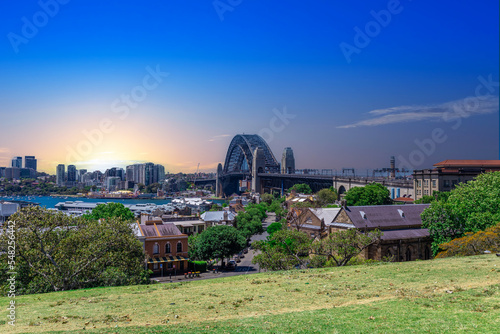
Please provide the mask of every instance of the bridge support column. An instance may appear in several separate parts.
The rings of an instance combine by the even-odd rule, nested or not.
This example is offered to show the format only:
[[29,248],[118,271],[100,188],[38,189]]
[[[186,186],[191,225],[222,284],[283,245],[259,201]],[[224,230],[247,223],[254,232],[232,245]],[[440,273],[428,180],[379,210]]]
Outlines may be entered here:
[[258,173],[264,173],[265,169],[265,166],[266,162],[264,152],[262,148],[256,148],[253,155],[252,170],[252,192],[259,193],[263,192],[262,191],[261,182],[259,175],[258,177]]
[[222,191],[221,180],[223,170],[222,167],[221,163],[219,163],[217,168],[216,179],[216,183],[215,196],[218,197],[223,197]]

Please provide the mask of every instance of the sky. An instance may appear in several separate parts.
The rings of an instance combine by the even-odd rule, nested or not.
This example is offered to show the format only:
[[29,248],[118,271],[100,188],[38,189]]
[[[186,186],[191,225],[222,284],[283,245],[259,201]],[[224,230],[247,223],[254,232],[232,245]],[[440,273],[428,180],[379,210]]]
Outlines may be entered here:
[[293,147],[297,168],[338,169],[349,167],[361,169],[389,167],[389,158],[395,155],[397,166],[412,169],[430,168],[433,164],[446,159],[499,159],[499,3],[493,0],[479,1],[329,1],[201,0],[100,1],[56,0],[27,1],[3,0],[0,6],[0,166],[9,166],[13,156],[36,155],[40,170],[54,174],[57,163],[70,164],[91,170],[151,161],[165,165],[168,172],[194,172],[200,163],[200,171],[215,171],[217,164],[223,162],[231,139],[238,133],[260,134],[268,143],[279,161],[284,147]]

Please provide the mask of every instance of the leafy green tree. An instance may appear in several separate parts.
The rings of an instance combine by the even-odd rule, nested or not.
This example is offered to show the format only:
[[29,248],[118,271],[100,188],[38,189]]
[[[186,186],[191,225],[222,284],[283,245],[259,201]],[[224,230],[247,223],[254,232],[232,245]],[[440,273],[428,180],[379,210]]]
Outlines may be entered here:
[[356,229],[347,229],[331,233],[329,237],[325,238],[320,241],[313,244],[314,254],[325,256],[327,257],[335,262],[337,266],[345,266],[352,258],[356,256],[369,246],[378,241],[382,234],[379,230],[377,230],[366,232],[362,232]]
[[199,235],[200,234],[194,234],[188,237],[188,255],[191,260],[195,260],[199,259],[198,254],[197,243],[197,239]]
[[427,204],[432,202],[436,200],[434,196],[426,195],[423,196],[423,197],[413,202],[416,204]]
[[124,220],[130,220],[134,218],[134,215],[132,211],[124,206],[123,204],[119,203],[108,203],[106,204],[99,204],[92,210],[91,214],[85,215],[84,214],[85,218],[88,218],[96,220],[99,219],[116,218],[114,217],[120,218]]
[[259,264],[260,268],[271,270],[288,270],[294,268],[294,267],[305,268],[310,260],[309,255],[311,248],[312,241],[306,233],[294,230],[281,230],[274,233],[269,239],[269,241],[256,241],[252,243],[252,248],[261,252],[253,257],[252,262],[253,263]]
[[237,228],[246,239],[249,240],[253,235],[262,233],[264,231],[263,227],[262,222],[258,217],[254,217],[250,220],[242,219],[238,221],[236,228],[237,226]]
[[500,221],[500,172],[490,172],[488,173],[480,174],[476,179],[459,185],[451,191],[446,201],[435,201],[421,214],[423,227],[428,228],[433,241],[432,248],[435,256],[439,250],[439,245],[463,236],[468,232],[474,233],[479,231],[483,231],[487,228],[494,225]]
[[212,205],[209,211],[221,211],[222,209],[222,207],[215,203],[213,204]]
[[274,212],[278,220],[286,216],[287,212],[282,206],[282,200],[280,199],[276,199],[272,201],[272,203],[268,206],[267,211],[270,212]]
[[334,202],[337,198],[337,193],[327,188],[320,190],[316,195],[318,203],[319,201],[319,206],[322,207],[328,204],[334,203]]
[[250,239],[251,236],[258,233],[262,233],[264,231],[262,225],[262,220],[267,217],[265,209],[263,205],[248,205],[245,209],[245,211],[237,215],[235,221],[235,226],[242,234],[246,239]]
[[[11,220],[15,222],[16,234],[16,269],[19,273],[18,288],[18,293],[22,294],[66,290],[108,285],[129,284],[137,284],[148,280],[144,273],[144,266],[145,254],[141,243],[137,240],[129,222],[116,218],[112,218],[104,220],[88,220],[68,216],[61,212],[53,212],[43,208],[32,206],[23,209],[11,216]],[[7,237],[4,233],[1,238],[1,248],[5,251],[7,244]],[[2,251],[4,258],[7,254]]]
[[434,191],[432,196],[428,195],[425,195],[421,198],[413,202],[416,204],[426,204],[431,203],[435,201],[441,201],[446,202],[448,198],[451,193],[449,192],[444,192]]
[[217,225],[206,230],[199,234],[195,240],[195,257],[200,260],[221,259],[228,258],[244,249],[246,245],[246,238],[235,228],[228,225]]
[[352,188],[346,192],[344,199],[346,200],[348,206],[380,205],[391,204],[390,193],[388,189],[382,185],[378,183],[372,183],[362,187],[356,187]]
[[157,191],[160,187],[161,190],[161,185],[158,183],[153,183],[147,186],[146,185],[145,192],[148,193],[157,193]]
[[290,192],[291,190],[295,190],[297,193],[310,194],[313,192],[308,184],[296,184],[290,188]]
[[267,231],[270,236],[271,236],[276,232],[283,229],[283,227],[281,223],[280,222],[276,222],[271,224],[267,227]]
[[269,205],[273,202],[274,198],[274,196],[270,194],[269,194],[265,193],[267,194],[262,194],[261,197],[262,202],[264,202],[268,204]]

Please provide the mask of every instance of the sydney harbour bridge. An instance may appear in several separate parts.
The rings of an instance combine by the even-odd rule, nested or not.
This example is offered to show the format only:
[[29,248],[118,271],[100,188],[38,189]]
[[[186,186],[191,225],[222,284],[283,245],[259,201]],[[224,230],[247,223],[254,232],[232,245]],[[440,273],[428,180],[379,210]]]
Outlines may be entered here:
[[363,186],[375,181],[383,184],[398,197],[405,195],[414,197],[413,192],[413,185],[412,181],[393,180],[353,177],[337,176],[327,172],[332,170],[295,170],[295,161],[291,147],[285,148],[280,161],[277,160],[267,143],[261,136],[254,134],[238,134],[232,140],[228,148],[223,166],[219,163],[215,179],[195,179],[195,185],[211,185],[215,187],[217,196],[229,196],[235,193],[240,193],[240,181],[249,185],[249,191],[260,193],[277,191],[284,192],[295,184],[304,183],[309,185],[314,192],[333,186],[341,194],[356,186]]

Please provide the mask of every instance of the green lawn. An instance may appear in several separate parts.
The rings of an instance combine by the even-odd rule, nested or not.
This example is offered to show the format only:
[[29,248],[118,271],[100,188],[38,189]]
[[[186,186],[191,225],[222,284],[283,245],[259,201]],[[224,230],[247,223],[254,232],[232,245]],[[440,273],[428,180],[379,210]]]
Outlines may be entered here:
[[410,333],[418,332],[441,333],[463,332],[498,333],[500,326],[500,258],[492,254],[472,257],[348,267],[267,273],[210,280],[181,283],[92,289],[16,297],[18,322],[14,329],[6,323],[8,298],[0,298],[0,332],[60,332],[153,333],[194,333],[198,332],[233,333]]

